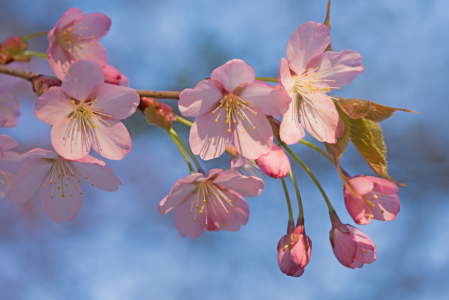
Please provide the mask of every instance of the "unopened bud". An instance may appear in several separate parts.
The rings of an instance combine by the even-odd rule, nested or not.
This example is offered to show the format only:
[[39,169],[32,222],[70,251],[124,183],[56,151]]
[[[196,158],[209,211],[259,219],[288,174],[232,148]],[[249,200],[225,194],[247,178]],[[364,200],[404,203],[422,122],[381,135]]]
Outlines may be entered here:
[[105,83],[122,86],[127,86],[129,85],[129,81],[127,77],[125,75],[120,73],[116,68],[110,65],[107,65],[102,68],[104,73],[105,79]]
[[60,86],[61,82],[57,79],[56,78],[43,75],[35,76],[32,80],[33,89],[35,93],[39,96],[46,92],[50,87],[55,86]]
[[271,148],[270,152],[259,157],[257,161],[258,166],[263,173],[270,177],[275,178],[279,178],[283,179],[289,174],[291,166],[290,162],[288,157],[282,148],[275,144],[273,144]]
[[17,36],[12,36],[5,40],[0,46],[0,64],[5,64],[9,63],[13,61],[26,62],[30,61],[31,56],[22,54],[28,47],[27,42],[21,41],[21,37]]
[[172,127],[172,122],[177,120],[176,115],[172,112],[172,108],[170,106],[160,102],[153,98],[146,97],[142,97],[141,102],[139,105],[139,109],[142,111],[146,118],[148,123],[156,125],[161,128],[168,130]]

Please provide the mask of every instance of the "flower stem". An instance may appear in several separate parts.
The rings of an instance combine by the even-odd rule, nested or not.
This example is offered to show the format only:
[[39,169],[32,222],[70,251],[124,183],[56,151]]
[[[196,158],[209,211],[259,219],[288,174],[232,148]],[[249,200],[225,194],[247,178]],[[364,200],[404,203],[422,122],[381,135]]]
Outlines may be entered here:
[[182,146],[184,149],[188,154],[194,163],[198,171],[198,173],[202,173],[205,174],[204,170],[201,167],[195,156],[193,154],[190,149],[178,135],[174,130],[172,127],[169,131],[178,141]]
[[278,83],[278,79],[277,78],[267,77],[257,77],[254,79],[268,82],[273,82]]
[[291,169],[290,170],[290,176],[295,189],[296,194],[298,203],[298,207],[299,211],[297,221],[297,225],[295,226],[304,225],[304,218],[303,207],[299,189],[294,175]]
[[48,35],[48,32],[36,32],[38,33],[31,34],[27,36],[21,38],[20,40],[23,42],[24,42],[30,39],[41,36],[45,36]]
[[327,159],[335,166],[336,166],[335,162],[330,158],[328,154],[321,149],[315,145],[307,141],[303,140],[299,141],[299,142],[311,148],[316,151],[322,155]]
[[284,179],[281,179],[282,184],[284,191],[287,203],[289,218],[289,224],[292,223],[294,223],[293,212],[292,213],[292,208],[289,195],[288,192]]
[[179,122],[184,124],[190,127],[191,127],[193,123],[189,121],[178,115],[176,115],[177,118]]
[[314,182],[320,191],[328,207],[329,211],[330,212],[334,211],[334,210],[327,196],[322,187],[315,176],[314,175],[310,170],[302,161],[285,143],[281,142],[280,145],[285,148],[288,153],[299,163],[308,174]]
[[167,132],[170,137],[173,141],[181,153],[185,160],[187,164],[191,174],[193,174],[195,173],[190,161],[187,155],[180,144],[177,139],[171,132],[167,130]]
[[38,57],[46,59],[48,59],[47,55],[48,54],[39,52],[31,51],[24,51],[23,54],[26,55]]

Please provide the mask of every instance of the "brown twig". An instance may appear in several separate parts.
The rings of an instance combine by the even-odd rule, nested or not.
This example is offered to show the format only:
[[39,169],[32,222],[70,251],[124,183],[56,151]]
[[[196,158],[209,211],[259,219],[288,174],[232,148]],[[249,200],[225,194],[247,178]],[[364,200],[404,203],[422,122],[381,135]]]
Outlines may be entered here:
[[18,77],[31,81],[32,79],[40,74],[29,71],[26,71],[18,69],[11,68],[4,65],[0,65],[0,73],[2,73]]
[[[175,100],[179,99],[180,91],[160,91],[140,90],[136,90],[140,97],[150,97],[162,99],[175,99]],[[29,71],[26,71],[18,69],[8,67],[4,65],[0,65],[0,73],[6,74],[22,78],[26,80],[31,81],[36,77],[40,75],[40,74]]]

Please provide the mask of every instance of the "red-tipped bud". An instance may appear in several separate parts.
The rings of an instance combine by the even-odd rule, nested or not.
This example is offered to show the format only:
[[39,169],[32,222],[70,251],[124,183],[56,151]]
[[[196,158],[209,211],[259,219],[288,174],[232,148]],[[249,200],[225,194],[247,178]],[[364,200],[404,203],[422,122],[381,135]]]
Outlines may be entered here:
[[146,97],[142,97],[141,101],[139,105],[139,109],[141,110],[146,117],[148,123],[156,125],[162,128],[167,130],[172,127],[172,122],[177,120],[176,115],[172,112],[172,108],[169,106],[156,100],[157,99]]
[[32,84],[34,92],[39,96],[46,92],[50,87],[55,86],[60,86],[61,82],[57,79],[56,78],[43,75],[35,76],[32,80]]
[[26,62],[30,61],[31,56],[22,54],[27,48],[28,46],[26,42],[20,41],[21,37],[17,36],[12,36],[5,40],[0,46],[0,64],[5,64],[9,63],[13,61]]
[[271,149],[269,153],[261,156],[257,159],[257,163],[260,170],[268,176],[274,178],[285,178],[289,174],[291,166],[290,162],[288,157],[282,148],[275,144],[273,144]]

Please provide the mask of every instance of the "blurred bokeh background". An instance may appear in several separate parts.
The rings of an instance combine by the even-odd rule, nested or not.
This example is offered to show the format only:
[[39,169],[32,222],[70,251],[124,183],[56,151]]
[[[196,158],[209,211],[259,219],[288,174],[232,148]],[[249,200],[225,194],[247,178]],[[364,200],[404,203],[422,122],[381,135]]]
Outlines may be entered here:
[[[266,188],[260,197],[247,199],[251,210],[249,223],[238,232],[207,232],[197,239],[181,238],[175,228],[172,214],[162,216],[157,213],[157,206],[176,180],[189,174],[184,162],[164,130],[147,125],[139,111],[126,122],[133,140],[133,150],[121,161],[107,161],[124,183],[118,192],[108,193],[86,186],[83,190],[83,209],[73,221],[56,224],[44,214],[36,198],[22,205],[12,204],[7,197],[0,206],[0,299],[331,299],[449,299],[449,237],[447,231],[449,227],[449,179],[448,98],[445,91],[449,80],[449,63],[447,29],[449,25],[449,2],[445,0],[378,0],[374,1],[333,1],[331,16],[331,35],[334,50],[352,49],[362,53],[365,70],[352,84],[340,90],[340,95],[370,100],[386,105],[420,111],[421,115],[399,112],[382,123],[387,144],[390,175],[409,186],[400,189],[401,211],[394,222],[376,222],[360,227],[377,245],[377,262],[353,271],[340,265],[333,255],[328,238],[330,224],[325,204],[309,177],[294,163],[305,207],[306,229],[313,242],[312,259],[301,278],[290,278],[280,272],[277,265],[276,244],[286,230],[287,211],[280,181],[266,178]],[[299,25],[310,20],[324,22],[327,1],[286,0],[216,1],[132,0],[69,1],[65,0],[14,1],[0,0],[0,41],[11,35],[22,35],[49,30],[68,8],[78,7],[86,13],[103,12],[112,19],[111,31],[102,41],[108,52],[108,62],[130,77],[133,89],[178,90],[193,86],[229,59],[241,58],[254,67],[258,76],[276,77],[280,58],[284,56],[288,38]],[[24,152],[36,147],[50,149],[50,127],[36,118],[33,112],[35,98],[27,82],[15,88],[23,110],[17,128],[0,130],[19,141],[18,151]],[[352,223],[343,203],[342,184],[335,169],[324,159],[303,145],[295,145],[294,149],[318,176],[343,222]],[[341,163],[352,174],[373,174],[354,148],[350,145]],[[50,74],[51,70],[43,59],[33,58],[30,69]],[[228,167],[228,156],[202,163],[205,168]],[[45,36],[29,42],[33,50],[45,52],[47,46]],[[178,123],[175,128],[187,141],[189,129]],[[168,104],[176,107],[175,100],[166,100]]]

